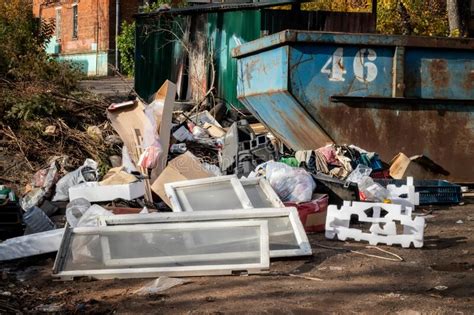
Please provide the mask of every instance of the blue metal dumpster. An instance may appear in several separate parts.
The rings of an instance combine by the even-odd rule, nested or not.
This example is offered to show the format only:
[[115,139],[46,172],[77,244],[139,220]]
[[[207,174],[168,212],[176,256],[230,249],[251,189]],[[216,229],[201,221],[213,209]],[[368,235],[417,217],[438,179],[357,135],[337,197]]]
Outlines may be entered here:
[[331,142],[342,144],[354,144],[379,153],[383,159],[388,161],[400,151],[408,155],[425,154],[451,172],[449,179],[459,182],[474,182],[474,39],[461,39],[295,31],[287,30],[242,45],[234,49],[233,56],[238,59],[238,81],[237,92],[239,100],[276,135],[280,137],[288,146],[296,150],[317,148]]

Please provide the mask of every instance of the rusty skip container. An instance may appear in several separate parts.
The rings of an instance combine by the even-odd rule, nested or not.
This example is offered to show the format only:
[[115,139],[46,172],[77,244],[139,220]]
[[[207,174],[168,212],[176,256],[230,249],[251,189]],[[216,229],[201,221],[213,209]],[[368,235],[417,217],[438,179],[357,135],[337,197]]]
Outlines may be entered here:
[[238,59],[238,81],[237,92],[239,100],[276,135],[280,137],[288,146],[296,150],[317,148],[332,142],[340,144],[353,144],[378,153],[387,162],[400,151],[408,155],[424,154],[441,165],[451,173],[448,179],[458,182],[474,182],[474,39],[463,39],[315,32],[286,30],[242,45],[234,49],[233,56]]

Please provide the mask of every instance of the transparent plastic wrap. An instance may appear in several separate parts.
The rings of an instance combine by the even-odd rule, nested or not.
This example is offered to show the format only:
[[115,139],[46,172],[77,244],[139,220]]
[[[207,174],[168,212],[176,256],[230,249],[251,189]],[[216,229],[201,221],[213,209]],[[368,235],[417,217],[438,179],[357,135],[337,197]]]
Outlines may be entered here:
[[55,225],[44,212],[43,210],[35,206],[26,211],[23,216],[23,220],[27,226],[30,233],[36,233],[43,232],[55,229],[56,227]]
[[296,202],[306,202],[311,200],[312,194],[316,186],[310,174],[305,170],[301,168],[295,168],[279,162],[268,162],[265,166],[265,175],[270,184],[283,202],[287,201]]
[[49,168],[43,169],[35,173],[32,179],[31,184],[33,189],[20,199],[20,205],[24,211],[27,211],[33,207],[39,205],[51,191],[51,189],[58,179],[58,167],[55,160],[51,162],[51,163]]
[[372,170],[371,168],[362,164],[359,164],[354,171],[352,171],[350,175],[347,177],[346,181],[357,183],[361,182],[362,179],[369,176],[371,174]]
[[389,199],[390,195],[389,191],[379,184],[373,181],[373,179],[369,176],[372,171],[370,167],[360,164],[359,164],[355,170],[348,176],[347,181],[357,183],[360,193],[361,200],[376,201],[384,202],[387,199]]
[[67,205],[66,210],[66,219],[70,226],[75,227],[76,227],[79,221],[83,215],[91,206],[90,202],[87,200],[83,198],[80,198],[73,200]]
[[[75,244],[74,242],[71,249],[74,259],[96,259],[96,253],[100,248],[100,239],[95,235],[87,235],[80,238]],[[93,205],[84,211],[77,222],[76,227],[94,227],[99,225],[98,222],[99,217],[104,216],[109,216],[113,215],[113,213],[97,205]],[[75,201],[80,199],[76,199]]]

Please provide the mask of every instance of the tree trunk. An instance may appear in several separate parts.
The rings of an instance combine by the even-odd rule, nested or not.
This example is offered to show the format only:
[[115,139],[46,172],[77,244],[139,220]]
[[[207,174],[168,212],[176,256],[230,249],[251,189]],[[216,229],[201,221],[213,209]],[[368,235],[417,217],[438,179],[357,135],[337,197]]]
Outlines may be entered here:
[[468,0],[447,0],[447,11],[450,33],[451,36],[456,37],[467,36],[467,31],[469,16],[469,9]]

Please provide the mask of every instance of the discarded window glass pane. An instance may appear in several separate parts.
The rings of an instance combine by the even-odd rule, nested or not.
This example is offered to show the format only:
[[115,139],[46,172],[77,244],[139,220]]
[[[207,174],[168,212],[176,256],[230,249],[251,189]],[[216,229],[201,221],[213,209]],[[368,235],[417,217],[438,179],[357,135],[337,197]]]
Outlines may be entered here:
[[280,199],[266,179],[260,177],[260,178],[241,179],[240,181],[244,188],[244,190],[248,197],[254,208],[275,208],[284,207],[284,206]]
[[[67,244],[63,244],[58,254],[59,260],[55,264],[55,274],[60,277],[89,276],[100,278],[145,277],[164,275],[181,275],[186,276],[216,274],[230,274],[234,270],[248,270],[249,273],[262,271],[269,267],[268,230],[266,221],[244,221],[150,224],[128,226],[127,225],[77,228],[68,230]],[[229,243],[209,245],[205,241],[225,236]]]
[[255,184],[251,184],[253,185],[244,185],[244,189],[248,196],[252,204],[255,208],[270,208],[274,206],[271,201],[260,186],[261,185]]
[[298,249],[301,248],[296,238],[294,230],[289,218],[285,217],[280,217],[278,218],[269,218],[268,223],[270,239],[270,250]]
[[[146,215],[135,214],[106,217],[101,217],[101,224],[105,226],[143,224],[180,222],[199,222],[206,221],[210,222],[221,221],[246,220],[267,220],[268,224],[270,249],[270,257],[286,257],[306,255],[311,255],[311,247],[295,207],[286,207],[284,208],[237,209],[233,210],[211,211],[183,212],[163,213],[144,214]],[[225,233],[217,237],[212,237],[206,241],[209,246],[213,246],[217,243],[223,244],[234,240],[235,235],[229,240]],[[241,239],[249,235],[240,235]]]

